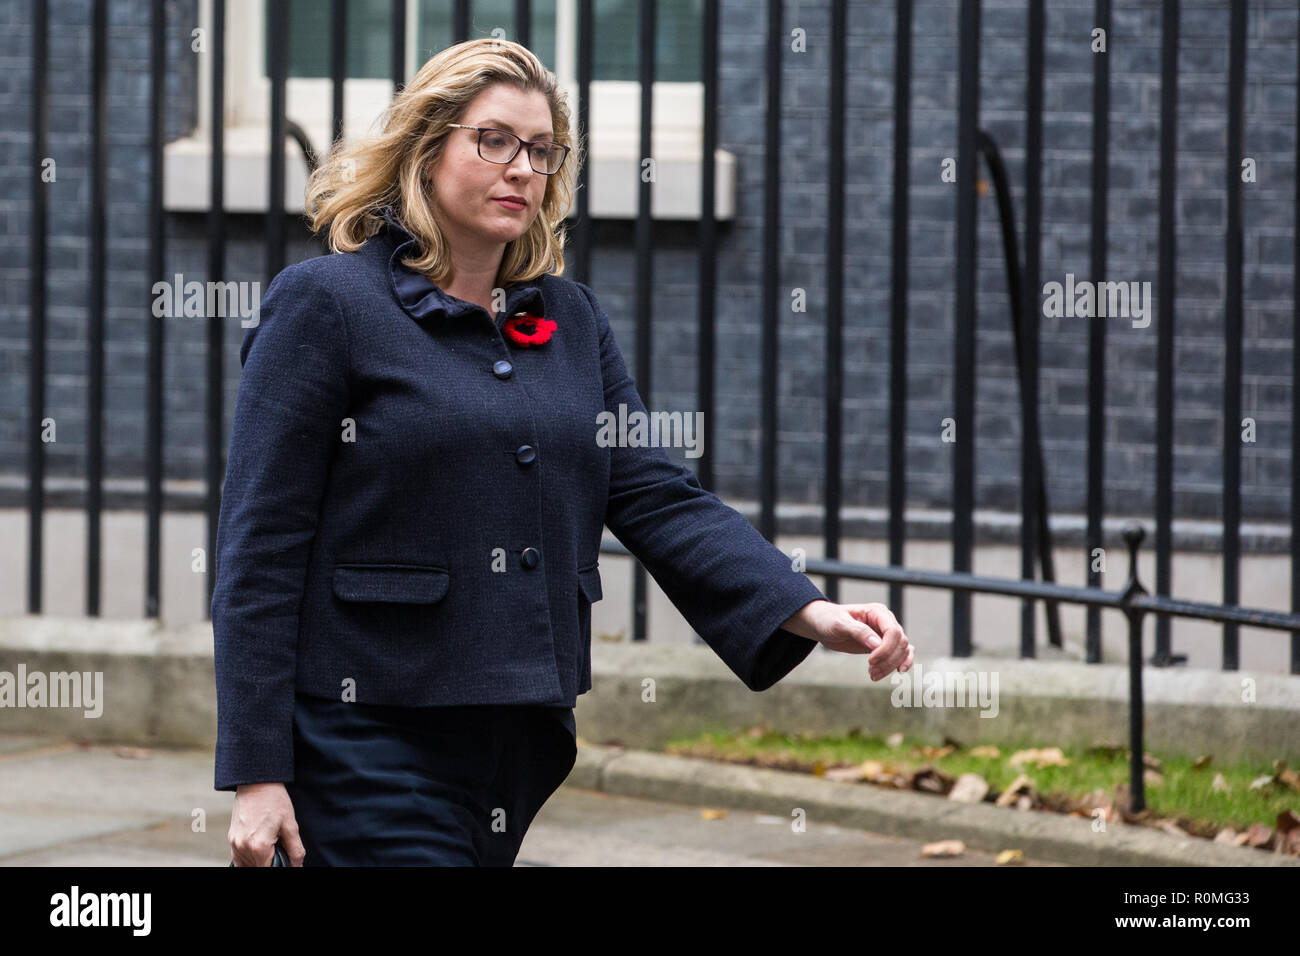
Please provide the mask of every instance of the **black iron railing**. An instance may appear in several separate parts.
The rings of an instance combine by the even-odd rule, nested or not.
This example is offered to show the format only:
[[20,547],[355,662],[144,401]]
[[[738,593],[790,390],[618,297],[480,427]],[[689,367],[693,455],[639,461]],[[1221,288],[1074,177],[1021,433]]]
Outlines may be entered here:
[[[980,131],[980,2],[964,0],[959,7],[953,407],[961,437],[953,460],[952,572],[911,571],[905,568],[907,362],[909,174],[913,5],[896,0],[889,434],[889,567],[840,562],[845,241],[845,78],[848,71],[846,0],[831,2],[827,253],[824,559],[808,561],[808,572],[826,576],[827,594],[836,600],[840,578],[888,583],[891,606],[901,613],[907,587],[941,588],[953,593],[952,654],[971,654],[971,593],[1000,594],[1022,598],[1020,655],[1036,655],[1034,604],[1048,602],[1049,642],[1060,645],[1057,601],[1087,608],[1086,660],[1101,661],[1100,610],[1109,607],[1124,611],[1130,623],[1135,803],[1141,805],[1141,622],[1148,612],[1157,616],[1153,665],[1175,664],[1169,622],[1178,616],[1222,623],[1222,667],[1239,667],[1239,625],[1291,630],[1290,671],[1300,675],[1300,615],[1239,608],[1241,450],[1235,434],[1241,411],[1243,227],[1240,164],[1244,133],[1247,3],[1230,0],[1226,174],[1223,486],[1223,604],[1176,601],[1171,593],[1174,344],[1176,327],[1175,234],[1179,3],[1165,0],[1162,6],[1155,505],[1155,594],[1137,581],[1136,552],[1144,532],[1129,528],[1130,576],[1121,594],[1101,590],[1099,573],[1090,570],[1087,588],[1054,583],[1038,423],[1045,3],[1027,0],[1024,264],[1018,251],[1005,169],[992,139]],[[1002,220],[1022,408],[1021,580],[999,580],[970,574],[974,540],[977,167],[981,153],[989,161]],[[40,613],[45,469],[41,424],[45,416],[47,199],[41,172],[49,141],[49,12],[47,0],[35,0],[31,50],[32,142],[27,610]],[[87,615],[99,614],[104,316],[108,0],[94,0],[92,20],[90,282],[88,302]],[[776,531],[777,396],[782,83],[782,57],[788,38],[782,0],[766,3],[767,110],[762,258],[759,527],[771,539]],[[701,23],[704,105],[699,234],[699,405],[706,413],[705,444],[713,448],[715,296],[717,288],[714,151],[717,146],[719,11],[709,0]],[[147,367],[145,616],[159,615],[162,474],[164,325],[157,315],[149,323]],[[265,266],[268,281],[285,266],[285,139],[296,128],[286,113],[287,44],[272,41],[267,66],[270,94]],[[163,279],[166,235],[162,193],[168,4],[151,0],[150,57],[149,278]],[[226,2],[212,0],[211,187],[207,242],[209,281],[224,281],[226,268],[224,103]],[[1102,546],[1106,323],[1093,322],[1089,334],[1087,552]],[[651,391],[654,242],[653,182],[641,177],[635,226],[636,379],[644,395]],[[1094,58],[1090,273],[1100,278],[1106,271],[1109,57]],[[206,462],[208,553],[214,554],[222,449],[223,326],[220,317],[208,318]],[[639,19],[640,155],[651,155],[656,3],[646,0]],[[576,39],[578,129],[587,131],[596,33],[592,0],[578,0]],[[347,3],[331,0],[332,135],[342,134]],[[589,279],[592,241],[586,169],[580,173],[569,257],[574,278]],[[392,0],[393,89],[406,82],[406,1]],[[646,636],[646,579],[638,564],[634,589],[634,640]],[[287,0],[272,0],[265,25],[272,38],[287,37],[290,25]],[[453,3],[453,41],[469,38],[471,3]],[[1292,429],[1291,498],[1300,502],[1300,429]],[[529,1],[515,3],[516,38],[527,41],[534,11]],[[1093,22],[1108,29],[1113,8],[1109,0],[1096,0]],[[1292,556],[1291,606],[1300,611],[1300,565]],[[714,486],[711,458],[698,463],[704,487]],[[1292,508],[1291,536],[1300,536],[1300,508]],[[1300,389],[1293,389],[1293,421],[1300,420]],[[1300,221],[1300,166],[1297,161],[1296,216]],[[1300,349],[1294,349],[1294,379],[1300,382]],[[313,150],[303,134],[299,141],[310,163]]]

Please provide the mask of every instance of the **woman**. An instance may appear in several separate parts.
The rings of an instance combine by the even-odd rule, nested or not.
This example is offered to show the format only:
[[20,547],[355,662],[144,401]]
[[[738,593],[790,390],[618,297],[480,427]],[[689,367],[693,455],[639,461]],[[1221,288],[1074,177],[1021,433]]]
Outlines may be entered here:
[[234,865],[268,865],[278,841],[295,865],[388,864],[511,865],[532,817],[574,766],[576,697],[590,688],[590,605],[601,598],[597,554],[605,525],[643,564],[698,633],[753,691],[772,686],[820,643],[836,650],[869,654],[872,679],[911,668],[912,651],[897,621],[884,605],[835,606],[772,544],[658,448],[610,441],[597,422],[602,413],[646,414],[603,311],[587,285],[563,279],[562,229],[581,156],[555,77],[522,45],[486,38],[453,46],[431,59],[394,101],[381,136],[333,155],[309,181],[307,209],[335,253],[292,265],[274,278],[240,352],[243,365],[220,515],[212,613],[218,698],[217,789],[237,791],[229,835]]

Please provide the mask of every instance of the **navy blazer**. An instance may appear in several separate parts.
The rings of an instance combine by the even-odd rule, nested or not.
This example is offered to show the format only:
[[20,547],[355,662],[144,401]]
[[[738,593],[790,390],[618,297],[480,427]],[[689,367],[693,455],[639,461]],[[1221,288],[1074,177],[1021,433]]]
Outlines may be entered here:
[[[506,287],[506,310],[492,318],[482,307],[453,297],[399,262],[415,241],[391,220],[356,252],[321,256],[290,266],[273,278],[240,351],[242,370],[220,509],[212,605],[218,716],[215,788],[294,779],[292,720],[295,691],[336,699],[350,686],[359,702],[409,706],[529,703],[571,708],[590,687],[590,605],[602,598],[598,559],[603,525],[640,561],[693,628],[750,689],[761,692],[795,668],[817,644],[779,627],[797,610],[825,595],[778,549],[659,447],[603,447],[596,437],[600,411],[646,412],[606,316],[587,285],[552,275]],[[519,312],[544,315],[558,324],[548,342],[524,348],[503,336],[503,320]]]

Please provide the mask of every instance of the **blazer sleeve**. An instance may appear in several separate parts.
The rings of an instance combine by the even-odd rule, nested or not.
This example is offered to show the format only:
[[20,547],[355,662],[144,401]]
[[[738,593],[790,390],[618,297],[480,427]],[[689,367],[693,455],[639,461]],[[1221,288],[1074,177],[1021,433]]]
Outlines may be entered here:
[[[764,538],[744,516],[702,487],[693,471],[672,461],[659,446],[625,447],[611,447],[611,471],[605,525],[643,565],[696,632],[751,690],[763,691],[776,683],[806,658],[818,643],[781,628],[781,624],[806,604],[826,597],[808,577],[792,568],[791,559]],[[620,404],[627,405],[627,417],[647,411],[624,361],[608,319],[589,286],[577,282],[594,309],[600,346],[605,408],[617,417]]]
[[214,589],[211,607],[219,732],[215,752],[215,789],[232,790],[242,783],[292,781],[294,768],[292,734],[298,626],[308,564],[331,459],[340,442],[343,417],[347,414],[349,365],[347,331],[333,294],[304,270],[293,266],[274,277],[261,303],[258,324],[247,330],[240,354],[242,368],[218,523]]

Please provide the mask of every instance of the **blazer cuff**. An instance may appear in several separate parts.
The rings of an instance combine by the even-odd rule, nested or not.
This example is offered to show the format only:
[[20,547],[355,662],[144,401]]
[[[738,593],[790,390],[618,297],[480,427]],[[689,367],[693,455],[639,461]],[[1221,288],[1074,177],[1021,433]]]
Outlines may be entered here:
[[828,599],[806,576],[800,575],[796,586],[788,592],[783,592],[759,619],[762,623],[758,632],[765,635],[758,646],[750,672],[745,679],[746,685],[755,692],[761,692],[776,684],[805,659],[817,645],[817,641],[799,636],[781,627],[786,620],[811,601]]

